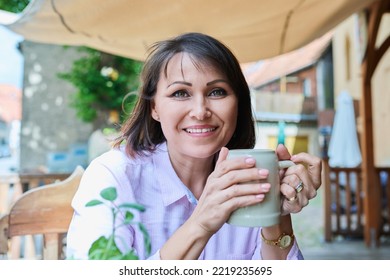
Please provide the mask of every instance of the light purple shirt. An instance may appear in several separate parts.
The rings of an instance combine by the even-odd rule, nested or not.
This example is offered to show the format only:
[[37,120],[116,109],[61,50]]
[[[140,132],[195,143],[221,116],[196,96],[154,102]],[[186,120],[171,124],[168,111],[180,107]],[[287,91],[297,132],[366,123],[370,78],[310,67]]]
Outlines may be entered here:
[[[171,164],[168,154],[166,143],[160,145],[155,152],[147,156],[141,156],[134,159],[127,156],[122,150],[114,149],[95,159],[87,168],[72,203],[75,212],[69,228],[67,239],[67,258],[82,259],[88,259],[88,251],[92,243],[102,235],[109,236],[112,230],[112,216],[110,208],[104,205],[85,207],[86,203],[93,199],[100,199],[99,193],[102,189],[112,186],[117,187],[118,199],[114,202],[118,205],[122,203],[138,203],[146,206],[146,212],[140,213],[133,211],[136,215],[135,219],[144,224],[150,236],[152,247],[151,255],[147,256],[145,252],[143,236],[140,230],[134,225],[122,227],[116,231],[119,237],[116,241],[121,250],[125,251],[131,247],[135,249],[140,259],[160,259],[159,250],[175,231],[190,217],[196,206],[197,200],[178,177]],[[260,251],[261,245],[260,228],[250,228],[233,226],[225,223],[218,232],[211,237],[198,259],[212,260],[235,259],[239,260],[254,259],[261,259]],[[288,255],[288,259],[302,259],[302,255],[295,241]]]

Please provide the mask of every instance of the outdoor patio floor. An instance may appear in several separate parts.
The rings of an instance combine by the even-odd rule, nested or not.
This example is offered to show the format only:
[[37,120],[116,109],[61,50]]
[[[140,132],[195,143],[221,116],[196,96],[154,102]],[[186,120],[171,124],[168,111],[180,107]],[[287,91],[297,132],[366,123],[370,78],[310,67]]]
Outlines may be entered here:
[[309,205],[304,208],[300,213],[294,214],[292,216],[295,234],[300,248],[305,259],[310,260],[390,260],[390,238],[381,240],[381,245],[377,248],[373,248],[367,247],[362,239],[353,239],[349,240],[343,239],[337,239],[331,242],[324,242],[324,223],[323,194],[322,189],[320,189],[317,196],[310,201]]

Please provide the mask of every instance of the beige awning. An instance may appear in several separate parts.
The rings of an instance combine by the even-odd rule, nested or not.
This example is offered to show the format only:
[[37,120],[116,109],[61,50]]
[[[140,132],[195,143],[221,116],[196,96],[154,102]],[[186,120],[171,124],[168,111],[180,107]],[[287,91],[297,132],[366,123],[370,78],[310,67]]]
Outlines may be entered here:
[[275,56],[298,48],[321,36],[353,13],[367,6],[376,0],[154,0],[116,0],[112,1],[102,0],[32,0],[19,19],[5,26],[29,40],[39,42],[66,45],[85,45],[111,53],[140,60],[144,59],[149,45],[157,41],[185,32],[203,32],[218,38],[228,45],[238,57],[241,62],[248,62]]

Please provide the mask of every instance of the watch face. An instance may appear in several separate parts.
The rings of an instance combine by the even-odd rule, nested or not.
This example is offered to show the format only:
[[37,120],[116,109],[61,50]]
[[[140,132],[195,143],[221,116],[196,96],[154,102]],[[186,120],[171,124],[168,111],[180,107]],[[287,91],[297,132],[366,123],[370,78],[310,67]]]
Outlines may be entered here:
[[291,243],[291,236],[287,235],[284,235],[280,240],[280,247],[284,248],[288,247]]

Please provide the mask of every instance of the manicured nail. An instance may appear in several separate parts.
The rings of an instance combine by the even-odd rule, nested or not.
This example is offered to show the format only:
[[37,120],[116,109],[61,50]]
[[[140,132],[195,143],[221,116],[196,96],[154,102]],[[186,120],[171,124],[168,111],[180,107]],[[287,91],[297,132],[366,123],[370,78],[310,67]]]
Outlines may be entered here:
[[291,159],[293,162],[295,158],[296,160],[296,155],[293,155],[292,154]]
[[256,164],[254,163],[256,162],[254,158],[250,157],[249,157],[245,159],[245,162],[250,165]]
[[269,170],[265,169],[259,169],[259,171],[258,171],[261,176],[268,176],[269,174]]
[[271,184],[269,183],[262,183],[264,184],[260,184],[260,186],[263,192],[264,191],[269,191],[271,187]]
[[262,199],[266,196],[263,194],[259,194],[255,196],[257,199]]

